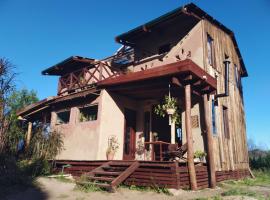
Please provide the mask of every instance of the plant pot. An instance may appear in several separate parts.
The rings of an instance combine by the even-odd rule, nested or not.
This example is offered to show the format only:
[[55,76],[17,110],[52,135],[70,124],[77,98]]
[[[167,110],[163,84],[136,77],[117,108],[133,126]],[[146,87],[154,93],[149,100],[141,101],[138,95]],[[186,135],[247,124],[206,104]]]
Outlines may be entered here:
[[173,115],[175,113],[175,109],[173,108],[170,108],[166,109],[167,114],[169,115]]
[[111,151],[113,152],[110,152],[106,154],[107,158],[107,160],[113,160],[114,158],[115,152]]

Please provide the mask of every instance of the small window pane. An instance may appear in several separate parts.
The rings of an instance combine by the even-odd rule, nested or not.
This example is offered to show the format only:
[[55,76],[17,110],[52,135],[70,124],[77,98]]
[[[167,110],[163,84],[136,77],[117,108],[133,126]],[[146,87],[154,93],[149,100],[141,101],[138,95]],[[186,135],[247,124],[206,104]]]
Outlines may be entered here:
[[65,124],[69,123],[70,113],[70,111],[61,111],[63,112],[58,112],[57,115],[57,124]]
[[79,109],[80,111],[80,122],[93,121],[97,120],[98,109],[98,105],[93,105],[95,106],[84,107]]

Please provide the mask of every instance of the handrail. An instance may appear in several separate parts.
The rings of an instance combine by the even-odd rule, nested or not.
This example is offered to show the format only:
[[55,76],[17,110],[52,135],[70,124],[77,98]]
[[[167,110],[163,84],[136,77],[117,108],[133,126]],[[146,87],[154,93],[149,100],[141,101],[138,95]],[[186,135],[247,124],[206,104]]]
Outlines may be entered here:
[[151,160],[156,160],[155,149],[154,150],[155,145],[159,145],[160,161],[163,161],[163,150],[162,146],[164,145],[168,145],[172,144],[167,142],[161,141],[156,141],[152,142],[144,142],[144,160],[145,158],[145,153],[146,145],[150,145],[152,146],[151,151]]

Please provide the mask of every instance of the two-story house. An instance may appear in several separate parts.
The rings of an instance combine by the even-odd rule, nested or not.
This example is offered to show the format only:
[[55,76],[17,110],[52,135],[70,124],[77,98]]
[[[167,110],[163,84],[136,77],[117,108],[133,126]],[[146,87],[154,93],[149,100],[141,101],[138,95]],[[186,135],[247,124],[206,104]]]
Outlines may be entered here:
[[[117,138],[120,149],[116,152],[114,160],[123,160],[162,161],[162,149],[165,144],[176,143],[180,145],[187,144],[188,149],[186,162],[190,176],[190,184],[193,189],[197,187],[194,159],[194,152],[199,150],[207,153],[207,164],[212,187],[218,179],[217,172],[249,170],[243,95],[241,79],[248,75],[233,32],[222,24],[195,5],[191,3],[170,12],[138,27],[116,37],[116,41],[123,46],[113,56],[100,60],[77,56],[73,56],[43,71],[42,75],[59,76],[58,91],[57,96],[50,97],[26,108],[18,113],[22,117],[28,120],[30,125],[34,121],[39,119],[45,123],[50,123],[51,128],[57,130],[64,135],[64,150],[57,156],[57,160],[80,160],[89,161],[106,160],[106,151],[111,137]],[[168,116],[160,117],[153,110],[169,92],[172,97],[176,98],[180,106],[179,113],[181,123],[177,126],[173,126],[168,123]],[[147,144],[143,153],[137,151],[140,143]]]

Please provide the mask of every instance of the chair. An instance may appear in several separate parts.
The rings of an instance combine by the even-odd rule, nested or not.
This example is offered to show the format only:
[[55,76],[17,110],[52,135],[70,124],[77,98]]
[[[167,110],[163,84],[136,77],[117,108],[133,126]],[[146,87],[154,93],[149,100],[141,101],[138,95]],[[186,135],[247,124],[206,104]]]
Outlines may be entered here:
[[184,159],[186,160],[186,158],[184,158],[184,155],[187,151],[187,143],[185,143],[185,144],[179,147],[178,146],[177,144],[172,144],[168,145],[168,151],[164,152],[164,157],[165,159],[170,161],[175,160],[177,159],[175,158]]

